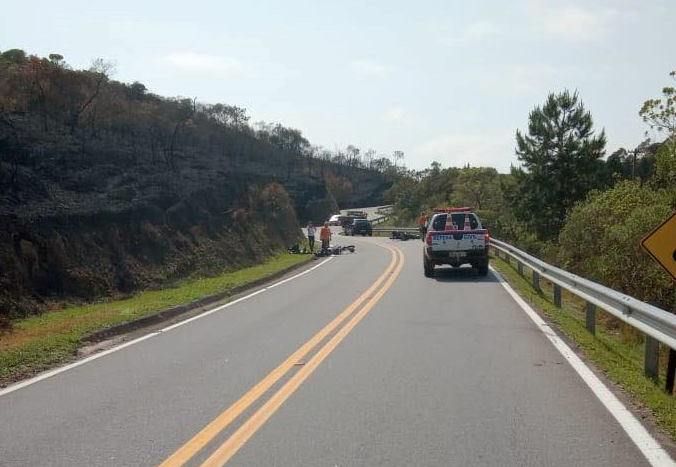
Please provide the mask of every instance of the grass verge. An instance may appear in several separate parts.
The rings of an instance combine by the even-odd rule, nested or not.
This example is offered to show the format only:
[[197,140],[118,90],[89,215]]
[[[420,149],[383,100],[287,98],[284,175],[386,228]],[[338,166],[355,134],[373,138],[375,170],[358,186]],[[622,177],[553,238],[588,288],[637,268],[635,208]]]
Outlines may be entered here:
[[514,261],[510,263],[492,256],[492,264],[523,299],[541,311],[562,333],[575,342],[582,354],[615,383],[642,405],[651,411],[657,423],[672,439],[676,441],[676,399],[661,388],[665,383],[661,380],[655,383],[644,376],[642,364],[643,352],[643,344],[633,339],[623,339],[616,330],[599,326],[599,321],[611,321],[601,310],[597,311],[596,337],[586,330],[584,314],[584,301],[569,293],[563,293],[562,298],[563,307],[559,309],[553,304],[551,285],[541,280],[542,291],[538,292],[532,286],[530,278],[531,271],[524,267],[524,276],[520,276]]
[[70,359],[82,344],[81,339],[93,332],[115,325],[136,320],[159,312],[169,308],[190,303],[200,298],[248,284],[307,260],[309,256],[281,253],[263,264],[228,273],[212,278],[190,279],[175,287],[167,289],[140,292],[127,299],[101,302],[80,306],[74,306],[26,319],[14,321],[12,325],[12,331],[0,335],[0,386],[29,376]]

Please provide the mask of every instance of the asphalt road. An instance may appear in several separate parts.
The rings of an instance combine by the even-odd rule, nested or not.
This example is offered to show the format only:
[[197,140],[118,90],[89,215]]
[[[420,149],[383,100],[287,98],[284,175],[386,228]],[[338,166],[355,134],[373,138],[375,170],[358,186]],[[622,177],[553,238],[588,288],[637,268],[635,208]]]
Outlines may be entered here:
[[23,388],[0,396],[0,466],[96,466],[177,465],[204,465],[271,466],[638,466],[649,465],[632,440],[538,327],[510,297],[492,272],[485,278],[468,269],[438,271],[434,280],[422,275],[421,242],[335,236],[334,244],[355,243],[358,252],[315,263],[316,269],[218,311]]

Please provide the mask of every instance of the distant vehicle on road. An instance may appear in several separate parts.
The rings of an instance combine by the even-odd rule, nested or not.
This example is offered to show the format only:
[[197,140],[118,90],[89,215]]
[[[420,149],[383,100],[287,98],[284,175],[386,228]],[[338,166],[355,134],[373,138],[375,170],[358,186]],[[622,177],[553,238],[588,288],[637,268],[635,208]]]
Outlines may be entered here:
[[350,234],[353,235],[360,234],[364,236],[366,235],[371,236],[373,235],[372,224],[366,219],[355,219],[350,229]]
[[339,225],[340,225],[344,228],[350,226],[354,223],[355,219],[353,216],[341,215],[339,218]]
[[423,256],[424,276],[433,277],[435,266],[446,264],[457,267],[467,263],[477,269],[478,273],[483,276],[487,275],[489,267],[489,230],[483,229],[478,216],[469,207],[464,208],[451,208],[437,209],[429,222],[423,250]]
[[348,210],[345,215],[353,217],[356,219],[367,219],[368,215],[366,212],[358,210]]
[[339,214],[335,214],[331,216],[328,221],[329,223],[329,225],[336,226],[340,225],[340,219],[341,215]]

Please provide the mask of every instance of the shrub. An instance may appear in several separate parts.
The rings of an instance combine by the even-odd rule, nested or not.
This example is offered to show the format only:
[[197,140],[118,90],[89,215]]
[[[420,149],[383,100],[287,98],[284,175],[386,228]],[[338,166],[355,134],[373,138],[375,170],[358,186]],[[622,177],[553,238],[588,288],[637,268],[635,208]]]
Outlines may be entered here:
[[558,256],[560,262],[569,270],[644,301],[653,303],[665,309],[676,310],[676,295],[671,278],[641,247],[641,240],[665,219],[671,211],[670,197],[666,191],[652,189],[635,181],[623,181],[608,191],[591,193],[587,200],[575,206],[567,217],[559,238],[560,249]]

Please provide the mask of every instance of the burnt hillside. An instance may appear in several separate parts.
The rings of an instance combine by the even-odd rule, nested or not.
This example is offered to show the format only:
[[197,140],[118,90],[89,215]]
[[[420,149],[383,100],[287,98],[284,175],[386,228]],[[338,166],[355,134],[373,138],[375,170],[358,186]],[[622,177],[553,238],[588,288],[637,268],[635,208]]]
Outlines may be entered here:
[[39,310],[44,300],[67,297],[87,299],[167,283],[194,273],[209,274],[253,264],[299,240],[301,221],[322,221],[340,206],[377,204],[390,183],[382,170],[367,169],[359,159],[312,147],[299,131],[272,124],[252,128],[243,109],[223,104],[201,104],[189,99],[160,97],[149,93],[141,83],[126,84],[108,79],[105,63],[98,62],[90,70],[72,71],[57,54],[42,59],[16,50],[0,53],[0,318]]

